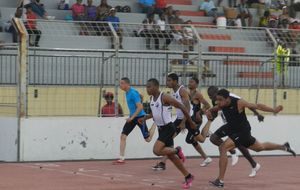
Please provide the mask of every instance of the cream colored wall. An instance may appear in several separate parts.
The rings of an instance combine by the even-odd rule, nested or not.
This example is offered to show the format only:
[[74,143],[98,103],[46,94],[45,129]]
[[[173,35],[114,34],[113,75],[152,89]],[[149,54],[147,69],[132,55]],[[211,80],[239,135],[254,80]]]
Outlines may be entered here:
[[[32,86],[28,88],[28,115],[31,116],[97,116],[98,110],[100,89],[96,87],[72,87],[46,86],[48,87],[38,86],[36,87]],[[300,89],[291,89],[287,90],[281,89],[277,89],[277,103],[282,104],[285,108],[283,112],[285,114],[300,114],[300,104],[299,106],[300,93]],[[6,105],[16,105],[17,99],[15,87],[0,87],[0,116],[6,116],[10,115],[14,116],[17,108],[8,106]],[[256,93],[256,89],[244,89],[234,88],[228,90],[242,97],[249,102],[255,102]],[[260,89],[259,94],[259,102],[272,106],[273,104],[273,89]],[[119,89],[119,101],[125,113],[128,113],[124,92]],[[150,100],[148,95],[147,95],[145,87],[136,87],[140,93],[144,96],[144,101]],[[113,87],[103,88],[103,92],[115,92]],[[206,99],[208,100],[208,98],[205,87],[201,91]],[[105,100],[102,98],[101,106],[105,105]],[[169,92],[172,90],[164,88],[163,91]],[[37,97],[35,97],[35,90],[37,90]],[[286,93],[286,99],[284,99],[284,93]]]

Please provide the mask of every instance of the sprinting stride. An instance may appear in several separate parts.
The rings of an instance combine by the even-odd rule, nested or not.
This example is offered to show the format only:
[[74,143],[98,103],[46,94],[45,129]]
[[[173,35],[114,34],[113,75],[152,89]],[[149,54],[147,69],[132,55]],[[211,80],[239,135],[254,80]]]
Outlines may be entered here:
[[192,187],[193,175],[187,171],[183,164],[185,157],[180,147],[173,148],[174,146],[173,135],[174,137],[176,130],[172,121],[171,110],[173,105],[176,108],[181,110],[190,126],[195,129],[196,127],[189,114],[189,110],[182,104],[177,101],[169,95],[165,94],[159,90],[159,83],[157,79],[152,78],[147,81],[147,92],[151,97],[150,106],[151,110],[151,114],[147,115],[144,119],[145,120],[150,118],[154,118],[153,119],[158,128],[159,135],[157,140],[154,145],[153,150],[154,154],[158,156],[167,156],[182,174],[185,178],[185,181],[182,187],[186,189]]
[[253,104],[241,99],[231,96],[229,91],[225,89],[222,89],[217,92],[216,100],[218,105],[210,109],[206,113],[208,118],[213,118],[212,113],[217,111],[222,110],[230,129],[229,136],[219,147],[220,154],[219,165],[219,173],[218,177],[213,181],[209,181],[213,186],[220,187],[224,187],[224,179],[228,160],[227,155],[227,151],[232,149],[241,145],[257,152],[263,151],[280,150],[290,152],[294,157],[296,154],[291,148],[288,142],[282,145],[268,142],[261,143],[257,140],[251,135],[251,127],[247,119],[245,112],[245,108],[255,109],[268,112],[277,113],[283,110],[283,106],[278,106],[274,109],[263,104]]

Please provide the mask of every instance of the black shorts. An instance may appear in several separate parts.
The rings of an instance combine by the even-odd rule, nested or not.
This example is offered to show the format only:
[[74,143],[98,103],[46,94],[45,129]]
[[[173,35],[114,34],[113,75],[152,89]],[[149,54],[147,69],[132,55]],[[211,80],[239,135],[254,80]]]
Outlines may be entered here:
[[141,131],[144,138],[145,139],[146,139],[150,136],[149,133],[148,128],[146,124],[146,122],[142,124],[138,123],[138,119],[143,117],[145,116],[139,116],[141,117],[136,117],[135,119],[128,123],[129,122],[126,122],[123,128],[122,133],[123,134],[125,134],[127,136],[131,133],[135,126],[138,125]]
[[175,127],[175,132],[177,136],[181,131],[182,130],[179,126],[182,121],[182,119],[177,119],[176,117],[176,119],[173,123]]
[[164,126],[158,126],[158,131],[159,135],[157,140],[158,140],[164,143],[166,147],[173,147],[174,145],[173,136],[174,138],[175,132],[175,127],[173,123],[170,123]]
[[244,130],[236,133],[233,133],[229,135],[230,140],[231,138],[235,144],[236,147],[243,146],[247,148],[255,143],[256,139],[251,135],[251,130],[247,129]]
[[[185,127],[188,131],[186,138],[186,142],[189,144],[193,144],[197,142],[194,139],[195,130],[193,128],[192,130],[188,122],[186,120]],[[181,131],[182,129],[178,127],[182,121],[182,119],[176,119],[174,122],[174,124],[176,128],[175,131],[176,129],[176,135],[178,135]],[[197,124],[197,128],[199,131],[201,124],[201,123]]]
[[230,135],[231,133],[232,135],[232,131],[229,125],[227,124],[225,124],[222,126],[216,131],[213,133],[216,135],[220,138],[222,138]]

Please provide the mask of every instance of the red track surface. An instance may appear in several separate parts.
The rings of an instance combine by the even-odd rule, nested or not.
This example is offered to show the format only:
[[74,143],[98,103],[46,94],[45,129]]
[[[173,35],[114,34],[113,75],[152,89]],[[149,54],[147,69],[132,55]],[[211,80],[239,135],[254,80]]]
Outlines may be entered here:
[[[110,161],[72,162],[42,163],[0,164],[0,189],[3,190],[118,190],[171,190],[182,189],[181,184],[183,178],[173,165],[168,161],[166,171],[159,171],[155,172],[151,170],[151,166],[155,164],[158,160],[132,160],[123,165],[112,165]],[[260,190],[296,190],[300,189],[300,158],[288,157],[256,157],[255,159],[263,166],[255,178],[249,178],[250,167],[243,157],[235,167],[228,166],[225,182],[225,189],[236,190],[251,190],[255,189]],[[218,159],[215,158],[212,164],[204,168],[199,167],[200,159],[188,159],[185,164],[190,171],[195,175],[195,180],[191,189],[197,189],[201,190],[212,189],[216,189],[208,184],[208,181],[213,179],[217,176],[218,170]]]

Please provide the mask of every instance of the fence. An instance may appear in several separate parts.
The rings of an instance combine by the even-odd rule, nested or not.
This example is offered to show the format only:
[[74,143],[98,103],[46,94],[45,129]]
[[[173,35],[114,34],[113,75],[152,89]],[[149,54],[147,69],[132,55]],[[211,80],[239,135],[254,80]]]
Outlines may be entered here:
[[[144,86],[147,80],[153,77],[159,79],[164,89],[169,92],[164,86],[167,74],[171,72],[177,73],[181,79],[181,83],[186,84],[190,76],[196,76],[201,79],[200,87],[204,89],[212,85],[228,88],[251,102],[259,101],[273,105],[280,103],[287,107],[285,113],[294,114],[300,113],[299,107],[294,105],[299,97],[298,92],[300,85],[299,74],[299,55],[291,55],[288,61],[289,65],[284,72],[276,72],[276,64],[286,65],[286,60],[276,56],[274,52],[277,42],[268,29],[227,29],[205,28],[197,26],[189,26],[195,38],[192,51],[188,51],[190,44],[177,43],[173,41],[168,48],[163,47],[158,50],[153,50],[157,44],[155,38],[162,42],[166,42],[167,37],[162,38],[159,32],[150,33],[144,37],[135,37],[135,31],[144,26],[140,24],[120,24],[123,40],[128,40],[129,44],[123,44],[124,49],[120,49],[120,37],[112,24],[76,22],[39,21],[38,25],[43,35],[42,40],[51,47],[28,47],[28,65],[26,69],[26,90],[24,108],[26,116],[101,116],[101,109],[106,102],[104,96],[107,92],[111,92],[115,95],[116,109],[119,102],[127,115],[124,93],[118,89],[119,77],[126,76],[130,78],[133,86],[139,89],[145,100],[149,99]],[[6,54],[1,54],[1,59],[0,66],[8,63],[9,67],[1,67],[3,75],[1,79],[1,86],[8,84],[16,84],[17,75],[14,61],[9,62]],[[251,47],[261,44],[263,40],[268,50],[264,53],[257,53],[262,49],[248,48],[250,53],[240,52],[238,48],[227,48],[228,44],[232,46],[238,43],[252,43]],[[218,49],[217,44],[222,44],[225,52],[209,51]],[[147,38],[150,38],[149,46],[153,49],[148,51],[146,45]],[[86,33],[88,25],[94,33]],[[101,37],[97,35],[97,31],[102,33]],[[111,45],[115,46],[111,49],[107,48]],[[270,41],[266,42],[266,36]],[[203,93],[207,99],[206,93]]]

